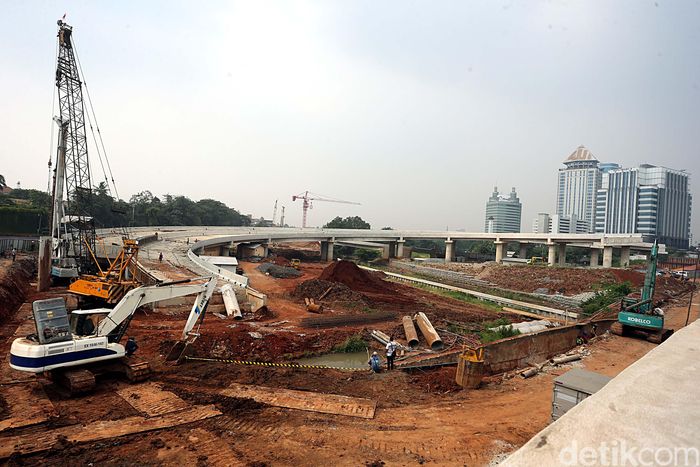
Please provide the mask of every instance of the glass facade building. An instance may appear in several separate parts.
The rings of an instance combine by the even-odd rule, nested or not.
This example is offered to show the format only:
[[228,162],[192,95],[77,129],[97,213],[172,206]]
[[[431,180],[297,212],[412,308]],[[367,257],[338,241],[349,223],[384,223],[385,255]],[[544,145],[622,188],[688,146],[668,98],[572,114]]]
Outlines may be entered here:
[[601,233],[639,233],[655,239],[671,247],[684,249],[688,248],[689,241],[692,200],[689,183],[689,174],[684,171],[644,164],[634,168],[611,170],[603,175],[601,186],[596,195],[595,231]]
[[521,218],[522,206],[516,192],[514,187],[509,196],[505,197],[500,195],[496,186],[486,205],[485,220],[485,232],[494,233],[517,233],[521,231]]
[[564,162],[565,168],[559,168],[557,196],[556,214],[564,218],[575,218],[585,222],[587,232],[595,232],[595,218],[596,194],[601,185],[601,177],[602,173],[599,167],[599,162],[585,146],[579,146]]

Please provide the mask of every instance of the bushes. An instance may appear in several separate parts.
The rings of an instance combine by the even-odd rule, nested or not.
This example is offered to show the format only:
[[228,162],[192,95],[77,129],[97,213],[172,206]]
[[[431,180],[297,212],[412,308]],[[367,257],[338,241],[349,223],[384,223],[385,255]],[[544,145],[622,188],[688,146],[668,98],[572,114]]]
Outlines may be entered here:
[[490,328],[492,329],[486,327],[479,333],[482,343],[487,343],[510,337],[516,336],[520,334],[520,330],[514,329],[512,325],[508,323],[509,324],[502,324],[495,328]]
[[582,303],[581,307],[584,315],[588,316],[620,300],[632,291],[632,284],[628,281],[625,282],[605,285],[602,289],[597,292],[596,295]]
[[368,343],[363,339],[361,335],[356,334],[347,338],[343,343],[336,345],[333,349],[334,352],[339,353],[347,353],[360,352],[368,348]]

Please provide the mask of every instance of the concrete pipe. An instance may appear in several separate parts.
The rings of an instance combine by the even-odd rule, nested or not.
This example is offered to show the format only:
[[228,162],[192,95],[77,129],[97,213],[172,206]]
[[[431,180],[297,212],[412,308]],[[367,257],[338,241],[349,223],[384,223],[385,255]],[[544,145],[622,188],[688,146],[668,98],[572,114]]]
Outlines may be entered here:
[[531,367],[521,372],[520,374],[523,378],[527,378],[531,377],[535,375],[540,371],[537,367]]
[[417,323],[428,344],[432,350],[439,350],[443,348],[443,343],[441,339],[431,323],[423,312],[420,312],[415,315],[416,324]]
[[553,358],[550,361],[551,364],[556,365],[566,363],[573,361],[580,360],[582,355],[578,354],[574,355],[565,356],[561,357]]
[[416,348],[419,344],[419,339],[412,318],[409,316],[404,316],[402,320],[406,339],[407,343],[410,348]]
[[229,316],[233,316],[237,320],[242,319],[242,313],[236,297],[235,292],[231,284],[227,284],[221,287],[221,292],[223,299],[225,308]]

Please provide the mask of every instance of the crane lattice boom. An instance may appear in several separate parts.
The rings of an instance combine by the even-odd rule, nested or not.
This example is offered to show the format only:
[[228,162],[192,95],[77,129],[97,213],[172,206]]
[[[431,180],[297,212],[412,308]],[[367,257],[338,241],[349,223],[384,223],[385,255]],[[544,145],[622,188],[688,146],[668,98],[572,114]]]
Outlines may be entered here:
[[305,228],[307,223],[307,218],[308,210],[313,207],[312,201],[317,201],[338,203],[345,204],[360,205],[361,203],[349,201],[335,199],[312,193],[307,190],[301,194],[292,196],[292,201],[299,199],[303,201],[302,205],[303,211],[302,223],[302,227]]

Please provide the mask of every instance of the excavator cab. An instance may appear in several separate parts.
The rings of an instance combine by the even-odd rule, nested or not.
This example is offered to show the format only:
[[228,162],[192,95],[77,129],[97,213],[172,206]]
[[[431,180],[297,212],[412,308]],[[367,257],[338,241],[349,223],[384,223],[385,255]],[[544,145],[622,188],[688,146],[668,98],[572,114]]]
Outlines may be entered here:
[[31,339],[37,341],[41,344],[48,344],[72,340],[65,300],[63,297],[34,301],[32,307],[37,334],[28,337]]
[[99,323],[110,313],[111,309],[103,308],[102,309],[82,310],[74,310],[70,316],[70,328],[73,335],[78,336],[92,336],[96,334]]

